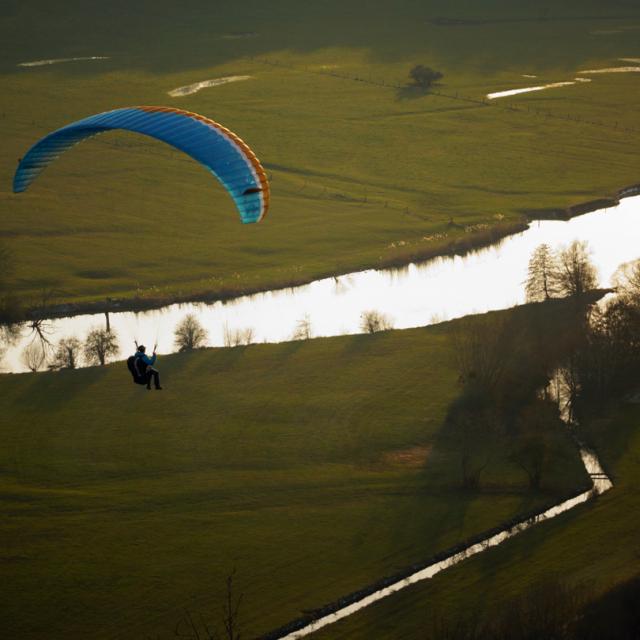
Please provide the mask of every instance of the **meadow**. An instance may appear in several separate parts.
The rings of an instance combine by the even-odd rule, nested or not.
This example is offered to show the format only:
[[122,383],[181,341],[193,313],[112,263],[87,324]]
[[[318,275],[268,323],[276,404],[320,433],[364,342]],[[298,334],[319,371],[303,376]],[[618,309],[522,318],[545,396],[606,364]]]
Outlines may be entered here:
[[624,403],[610,407],[583,427],[582,434],[595,447],[604,466],[614,483],[613,489],[592,503],[583,506],[539,528],[535,528],[508,542],[438,576],[429,582],[418,585],[317,634],[319,640],[373,637],[378,638],[429,638],[444,620],[449,624],[476,616],[483,620],[502,616],[513,600],[535,588],[545,588],[557,581],[584,594],[588,602],[603,602],[599,609],[587,605],[586,611],[600,612],[591,622],[600,630],[600,637],[628,637],[617,634],[616,625],[620,616],[608,611],[604,596],[612,590],[637,577],[640,494],[638,490],[640,450],[640,407],[636,404]]
[[[580,490],[588,481],[573,443],[561,425],[545,433],[548,446],[541,490],[529,491],[525,472],[512,461],[513,439],[492,440],[491,464],[482,477],[480,490],[461,490],[461,449],[442,426],[449,407],[460,392],[451,338],[456,322],[428,328],[270,345],[205,350],[161,358],[164,391],[149,391],[131,384],[123,363],[74,371],[0,376],[1,435],[0,488],[4,516],[0,524],[2,627],[10,636],[24,638],[172,637],[174,626],[187,610],[217,625],[226,577],[236,569],[236,587],[244,595],[240,617],[244,637],[254,637],[316,608],[523,513]],[[487,447],[481,432],[467,443],[473,448]]]
[[[135,9],[119,2],[104,8],[66,2],[65,9],[42,2],[8,2],[0,26],[0,76],[4,90],[0,102],[3,142],[0,151],[0,242],[10,250],[14,264],[12,287],[28,307],[46,291],[59,302],[103,302],[107,298],[167,300],[200,296],[216,297],[306,281],[320,276],[455,251],[455,242],[472,247],[475,235],[493,228],[499,234],[515,229],[526,216],[549,216],[581,202],[607,197],[638,181],[637,130],[638,73],[599,74],[592,81],[480,104],[453,99],[457,95],[481,100],[488,92],[573,79],[579,70],[616,66],[623,57],[636,56],[640,10],[626,2],[568,2],[543,10],[538,3],[491,1],[479,12],[463,3],[425,2],[331,2],[313,5],[282,1],[266,7],[259,3],[136,3]],[[259,225],[241,226],[229,198],[211,176],[187,157],[149,138],[117,132],[95,138],[70,151],[46,171],[26,194],[11,194],[11,180],[17,161],[42,134],[94,112],[138,104],[164,104],[202,113],[238,132],[255,150],[270,174],[273,199],[269,216]],[[430,95],[407,85],[409,69],[420,62],[445,73],[436,90],[453,98]],[[167,92],[198,81],[236,75],[251,78],[176,98]],[[93,56],[109,58],[21,68],[21,62]]]
[[[626,1],[569,0],[543,9],[536,1],[489,0],[480,9],[467,2],[246,2],[154,1],[95,3],[7,0],[0,21],[0,126],[0,248],[10,254],[9,290],[28,308],[44,295],[59,303],[97,304],[113,297],[135,303],[232,295],[461,249],[521,226],[526,218],[562,215],[571,205],[607,197],[638,181],[638,73],[596,74],[591,81],[480,105],[487,92],[574,79],[580,70],[615,66],[639,55],[640,9]],[[244,637],[252,637],[507,520],[582,488],[587,480],[573,444],[562,428],[546,435],[549,449],[541,490],[528,490],[526,474],[511,459],[513,442],[498,440],[478,491],[460,488],[460,446],[445,433],[446,416],[461,394],[451,336],[456,322],[426,328],[269,345],[204,350],[161,358],[162,393],[132,386],[123,362],[84,370],[0,376],[0,568],[1,629],[13,638],[169,638],[186,610],[218,622],[226,577],[235,569]],[[500,603],[553,572],[592,583],[597,596],[634,573],[636,565],[637,406],[627,406],[584,426],[617,485],[604,497],[326,631],[324,637],[419,638],[435,617]],[[148,138],[118,132],[92,139],[59,158],[24,195],[10,193],[16,162],[41,135],[91,113],[138,104],[164,104],[202,113],[235,131],[255,149],[271,177],[272,209],[261,225],[241,226],[229,198],[213,178],[188,158]],[[431,94],[408,85],[408,72],[417,63],[443,71],[444,78]],[[175,98],[168,92],[191,83],[231,76],[251,77]],[[21,67],[26,62],[96,56],[101,58]]]

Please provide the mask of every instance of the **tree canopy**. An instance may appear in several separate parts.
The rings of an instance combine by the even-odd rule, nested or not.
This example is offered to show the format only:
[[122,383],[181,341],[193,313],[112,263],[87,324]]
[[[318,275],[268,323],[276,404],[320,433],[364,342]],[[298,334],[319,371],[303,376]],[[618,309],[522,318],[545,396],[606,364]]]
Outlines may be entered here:
[[428,88],[435,82],[444,77],[442,73],[424,65],[418,64],[411,69],[409,73],[410,78],[413,80],[414,84],[424,88]]

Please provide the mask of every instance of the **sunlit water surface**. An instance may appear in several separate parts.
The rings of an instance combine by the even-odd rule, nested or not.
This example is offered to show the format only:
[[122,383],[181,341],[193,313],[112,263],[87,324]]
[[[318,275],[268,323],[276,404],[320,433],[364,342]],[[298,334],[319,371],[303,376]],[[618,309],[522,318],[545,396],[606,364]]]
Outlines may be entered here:
[[[587,240],[603,287],[611,284],[611,277],[620,264],[640,258],[640,196],[623,199],[618,206],[586,214],[567,221],[535,221],[528,230],[503,240],[500,244],[463,257],[445,257],[395,270],[370,270],[319,280],[305,286],[263,293],[211,304],[174,304],[161,309],[138,313],[128,312],[110,314],[111,329],[116,332],[121,348],[120,359],[134,352],[134,340],[150,345],[157,341],[159,354],[175,352],[174,331],[178,323],[189,313],[195,314],[208,332],[207,346],[225,346],[225,333],[250,328],[253,332],[252,342],[278,342],[291,340],[300,321],[308,317],[313,337],[361,333],[361,314],[372,309],[392,319],[394,328],[418,327],[471,314],[510,307],[525,302],[524,287],[529,259],[533,250],[543,242],[555,247],[568,244],[574,240]],[[46,323],[47,338],[53,343],[63,337],[74,336],[83,339],[92,327],[105,327],[105,314],[94,314],[51,320]],[[0,366],[4,372],[21,372],[27,370],[21,361],[21,353],[34,337],[26,324],[16,342],[5,350]]]

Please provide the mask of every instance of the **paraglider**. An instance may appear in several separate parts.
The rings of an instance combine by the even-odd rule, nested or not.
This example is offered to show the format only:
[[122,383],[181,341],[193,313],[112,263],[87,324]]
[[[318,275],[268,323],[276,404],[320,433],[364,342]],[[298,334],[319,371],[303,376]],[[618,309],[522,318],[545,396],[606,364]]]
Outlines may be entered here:
[[167,107],[137,106],[100,113],[72,123],[47,135],[36,143],[20,161],[14,177],[13,186],[14,193],[24,192],[44,169],[61,154],[82,140],[110,130],[121,129],[143,134],[165,142],[186,153],[213,173],[233,198],[243,223],[259,222],[267,213],[270,193],[266,174],[258,159],[246,143],[230,130],[208,118],[188,111]]
[[164,388],[160,385],[159,372],[154,366],[157,358],[156,349],[158,345],[154,346],[152,357],[146,356],[146,349],[144,345],[138,345],[136,341],[136,353],[127,359],[127,366],[132,375],[135,384],[146,385],[147,390],[151,390],[151,382],[153,379],[156,391]]

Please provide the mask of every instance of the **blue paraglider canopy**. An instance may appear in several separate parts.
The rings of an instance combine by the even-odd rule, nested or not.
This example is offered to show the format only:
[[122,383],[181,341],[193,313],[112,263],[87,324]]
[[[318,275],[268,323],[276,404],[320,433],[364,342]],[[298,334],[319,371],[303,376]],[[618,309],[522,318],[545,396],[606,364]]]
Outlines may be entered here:
[[223,185],[234,200],[243,223],[259,222],[267,213],[270,193],[266,173],[252,150],[235,134],[223,126],[201,115],[169,107],[138,106],[100,113],[75,122],[49,134],[37,142],[21,160],[14,176],[13,191],[17,193],[25,191],[43,170],[62,153],[82,140],[109,130],[121,129],[143,134],[165,142],[189,155],[212,172]]

